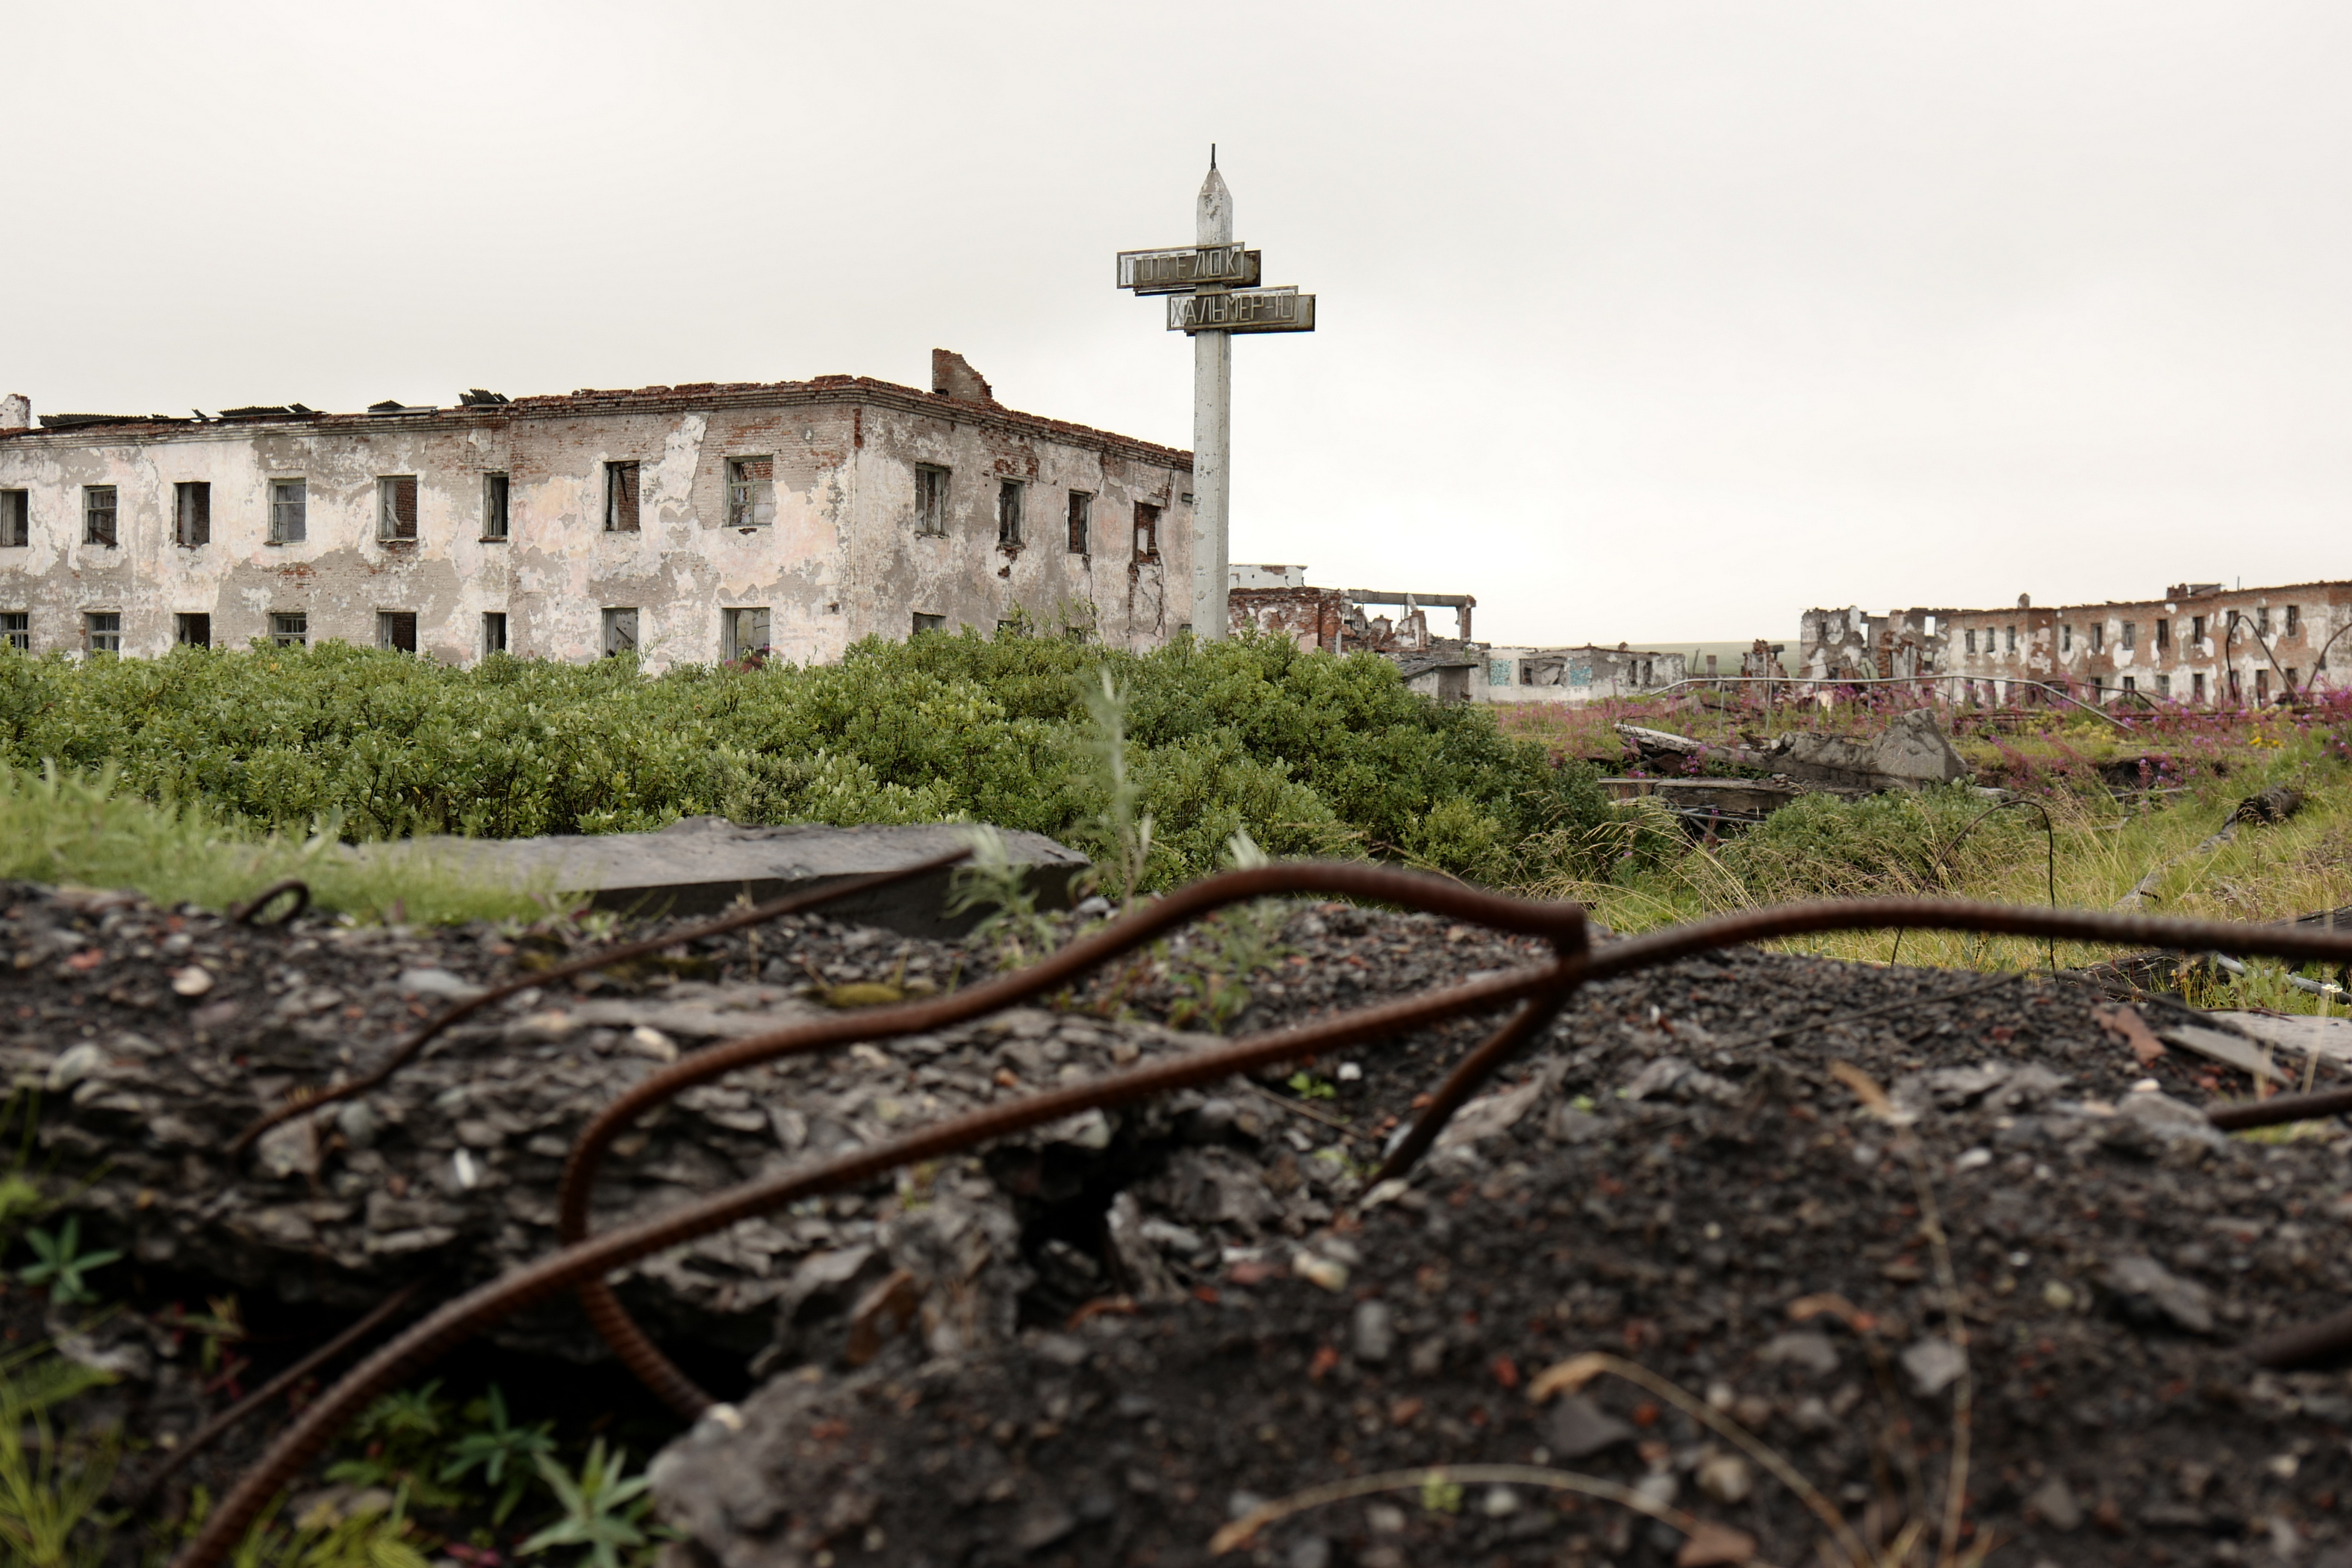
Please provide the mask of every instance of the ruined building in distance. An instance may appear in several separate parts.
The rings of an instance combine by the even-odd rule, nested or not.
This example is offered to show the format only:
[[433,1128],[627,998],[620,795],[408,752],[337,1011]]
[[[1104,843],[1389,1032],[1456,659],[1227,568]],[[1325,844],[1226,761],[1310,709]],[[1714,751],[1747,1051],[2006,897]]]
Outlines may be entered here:
[[1114,646],[1154,647],[1181,630],[1191,603],[1191,454],[1007,409],[958,354],[934,351],[931,392],[841,374],[796,383],[698,384],[515,398],[472,391],[449,408],[382,404],[361,415],[320,414],[299,405],[231,409],[211,417],[45,416],[36,426],[22,395],[0,399],[0,639],[18,649],[160,654],[173,646],[343,640],[467,662],[496,651],[574,660],[634,649],[652,667],[735,658],[763,650],[800,662],[835,659],[856,639],[1024,619],[1048,629],[1085,626]]

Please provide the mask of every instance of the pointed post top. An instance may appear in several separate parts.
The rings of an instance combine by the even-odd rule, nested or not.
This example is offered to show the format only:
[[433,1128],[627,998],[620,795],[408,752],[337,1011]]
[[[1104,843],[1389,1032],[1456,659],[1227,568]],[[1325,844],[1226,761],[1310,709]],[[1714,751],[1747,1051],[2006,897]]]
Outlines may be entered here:
[[1196,207],[1196,242],[1202,245],[1232,243],[1234,235],[1231,195],[1220,174],[1214,169],[1213,153],[1212,166],[1201,188]]

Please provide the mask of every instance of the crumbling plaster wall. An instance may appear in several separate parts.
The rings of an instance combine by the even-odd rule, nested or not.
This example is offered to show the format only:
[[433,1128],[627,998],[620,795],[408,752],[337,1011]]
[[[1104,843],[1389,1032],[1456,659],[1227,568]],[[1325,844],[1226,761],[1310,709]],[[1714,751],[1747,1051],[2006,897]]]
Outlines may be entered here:
[[[1190,583],[1191,509],[1184,456],[982,405],[903,406],[922,395],[874,383],[887,397],[812,402],[792,383],[772,405],[716,398],[709,408],[631,394],[595,394],[417,415],[37,432],[0,441],[0,488],[30,491],[30,544],[0,551],[0,608],[29,612],[34,651],[82,649],[86,612],[120,611],[126,654],[158,656],[173,644],[175,612],[210,614],[214,642],[233,647],[268,633],[272,613],[303,612],[310,639],[374,644],[380,611],[415,613],[421,653],[460,663],[480,657],[484,613],[507,614],[509,647],[517,654],[582,661],[602,654],[605,608],[636,609],[641,658],[650,668],[722,657],[722,608],[767,608],[773,652],[797,661],[833,660],[857,637],[906,637],[912,610],[989,630],[1018,609],[1048,629],[1092,616],[1106,641],[1149,647],[1174,632],[1187,604],[1165,584]],[[773,524],[729,526],[728,462],[753,456],[772,463]],[[414,542],[377,539],[379,479],[415,476],[420,525]],[[190,479],[211,484],[211,540],[193,550],[173,542],[173,484]],[[940,538],[914,533],[915,464],[950,468],[948,530]],[[307,481],[306,539],[268,542],[269,484],[281,478]],[[639,464],[639,528],[605,530],[606,463]],[[82,489],[116,486],[118,546],[83,541]],[[1004,477],[1028,483],[1022,547],[998,547],[995,482]],[[509,476],[509,538],[484,540],[485,475]],[[1094,495],[1090,551],[1067,551],[1067,494]],[[1159,505],[1158,555],[1138,560],[1133,539],[1136,503]]]
[[[2179,595],[2169,599],[1967,613],[1956,618],[1949,669],[1962,683],[1955,695],[2004,702],[2020,698],[2019,682],[2046,681],[2089,700],[2095,690],[2109,700],[2126,689],[2155,699],[2210,704],[2251,701],[2282,694],[2291,678],[2297,691],[2340,689],[2352,651],[2352,583],[2314,583],[2285,586]],[[2284,624],[2287,605],[2296,610],[2296,628],[2289,634]],[[2009,628],[2018,627],[2018,649],[2009,649]]]
[[[1192,522],[1188,468],[1040,437],[992,420],[986,411],[942,398],[938,414],[866,418],[851,484],[843,596],[849,637],[906,637],[913,613],[940,616],[949,632],[971,626],[986,635],[1019,610],[1045,631],[1089,623],[1107,644],[1141,649],[1163,643],[1189,616]],[[916,470],[922,465],[949,470],[943,531],[918,532]],[[1022,542],[1011,548],[999,543],[998,486],[1008,479],[1023,485]],[[1087,552],[1068,550],[1068,498],[1074,490],[1092,497]],[[1158,506],[1157,554],[1139,556],[1134,548],[1137,504]]]

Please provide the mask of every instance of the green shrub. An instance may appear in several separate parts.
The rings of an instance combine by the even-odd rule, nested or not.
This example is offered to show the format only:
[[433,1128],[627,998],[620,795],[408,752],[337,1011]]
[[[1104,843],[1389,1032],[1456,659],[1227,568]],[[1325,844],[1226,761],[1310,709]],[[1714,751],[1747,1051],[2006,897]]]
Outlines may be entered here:
[[158,660],[0,658],[0,763],[113,775],[123,789],[251,830],[303,831],[324,820],[355,841],[444,831],[494,837],[654,828],[684,816],[719,813],[744,823],[980,821],[1046,834],[1100,853],[1110,800],[1082,691],[1107,667],[1126,695],[1129,768],[1155,832],[1146,884],[1160,888],[1209,872],[1236,831],[1279,856],[1348,852],[1403,859],[1482,880],[1507,879],[1531,834],[1569,843],[1612,816],[1588,766],[1555,766],[1540,744],[1504,738],[1486,709],[1441,706],[1404,689],[1392,665],[1370,654],[1340,658],[1257,637],[1129,654],[1060,637],[966,635],[857,644],[837,666],[681,668],[650,679],[625,658],[573,666],[496,657],[471,669],[330,643],[311,649],[180,650]]

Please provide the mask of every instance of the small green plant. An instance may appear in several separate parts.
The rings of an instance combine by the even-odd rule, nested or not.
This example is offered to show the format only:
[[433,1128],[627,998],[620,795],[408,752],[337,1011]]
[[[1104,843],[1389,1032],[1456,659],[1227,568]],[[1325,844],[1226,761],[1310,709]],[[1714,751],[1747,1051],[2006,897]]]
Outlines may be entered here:
[[436,1380],[415,1389],[394,1391],[374,1401],[353,1425],[353,1435],[364,1445],[360,1456],[331,1464],[325,1472],[329,1479],[363,1488],[397,1488],[423,1507],[448,1507],[461,1500],[461,1495],[437,1483],[433,1452],[446,1427],[449,1405],[439,1396],[440,1383]]
[[1306,1100],[1331,1100],[1337,1097],[1337,1087],[1328,1080],[1310,1072],[1303,1070],[1291,1074],[1286,1085],[1300,1098]]
[[[1247,982],[1253,975],[1278,962],[1286,951],[1277,940],[1290,910],[1281,900],[1263,899],[1224,910],[1202,922],[1187,949],[1195,956],[1190,967],[1178,973],[1177,984],[1189,994],[1170,1011],[1169,1024],[1179,1028],[1202,1024],[1212,1032],[1222,1033],[1247,1007],[1253,996]],[[1267,858],[1244,830],[1238,830],[1228,838],[1226,862],[1232,868],[1247,868],[1269,863]]]
[[78,1568],[99,1562],[111,1518],[97,1511],[115,1470],[119,1445],[110,1434],[90,1440],[61,1441],[47,1413],[69,1398],[112,1382],[111,1378],[37,1348],[0,1358],[0,1557],[24,1568]]
[[492,1522],[501,1527],[531,1484],[538,1459],[555,1451],[549,1421],[521,1427],[510,1424],[501,1389],[492,1384],[485,1396],[467,1405],[463,1415],[477,1426],[461,1435],[448,1449],[449,1458],[439,1472],[439,1479],[455,1482],[479,1468],[484,1483],[499,1490]]
[[1463,1507],[1464,1488],[1458,1483],[1448,1479],[1442,1472],[1432,1470],[1423,1482],[1421,1492],[1421,1505],[1426,1512],[1457,1514]]
[[562,1508],[564,1518],[526,1540],[520,1552],[528,1556],[562,1546],[585,1546],[589,1553],[576,1562],[583,1568],[623,1568],[621,1550],[647,1544],[648,1536],[640,1524],[652,1500],[643,1495],[650,1486],[650,1477],[642,1474],[625,1479],[626,1451],[616,1450],[607,1458],[602,1438],[595,1439],[577,1479],[545,1454],[533,1455],[534,1464]]
[[83,1280],[86,1274],[120,1259],[121,1252],[110,1249],[84,1253],[79,1250],[79,1215],[68,1215],[55,1234],[37,1227],[29,1230],[26,1238],[38,1259],[20,1271],[18,1277],[26,1285],[48,1285],[52,1300],[58,1304],[74,1304],[96,1300]]
[[1097,822],[1113,857],[1109,873],[1117,880],[1117,903],[1125,910],[1145,884],[1151,857],[1154,825],[1152,813],[1138,810],[1140,792],[1129,768],[1128,728],[1129,698],[1107,664],[1094,672],[1096,679],[1080,685],[1093,731],[1091,738],[1108,805]]
[[976,826],[966,829],[972,857],[954,871],[947,912],[952,916],[984,907],[995,910],[974,929],[974,938],[993,947],[999,968],[1017,969],[1052,948],[1055,933],[1051,921],[1038,912],[1025,868],[1012,863],[1002,834],[991,826]]
[[[407,1496],[404,1490],[396,1493],[389,1510],[357,1513],[349,1517],[299,1521],[289,1526],[279,1526],[275,1517],[282,1499],[276,1502],[257,1520],[230,1557],[231,1568],[428,1568],[428,1561],[410,1539],[415,1529],[405,1517]],[[207,1508],[191,1510],[191,1527],[197,1523]]]

